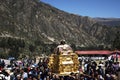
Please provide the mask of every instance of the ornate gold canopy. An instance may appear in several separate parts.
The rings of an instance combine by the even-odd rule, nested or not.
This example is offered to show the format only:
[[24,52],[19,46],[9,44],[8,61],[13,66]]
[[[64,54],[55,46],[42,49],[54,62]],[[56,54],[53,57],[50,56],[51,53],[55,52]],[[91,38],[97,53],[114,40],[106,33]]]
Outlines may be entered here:
[[64,74],[70,74],[71,72],[78,73],[79,64],[78,57],[76,53],[75,52],[74,54],[72,49],[69,45],[65,44],[61,44],[63,45],[58,45],[56,49],[55,50],[54,54],[51,54],[49,58],[49,64],[48,64],[50,69],[53,73]]

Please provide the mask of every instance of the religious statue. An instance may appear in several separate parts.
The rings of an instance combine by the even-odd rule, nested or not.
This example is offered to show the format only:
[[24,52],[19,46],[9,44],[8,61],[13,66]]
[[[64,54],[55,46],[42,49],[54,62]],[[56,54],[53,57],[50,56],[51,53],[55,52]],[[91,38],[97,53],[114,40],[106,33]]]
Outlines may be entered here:
[[61,44],[57,46],[54,51],[54,54],[51,54],[50,58],[49,59],[49,67],[53,73],[64,74],[70,74],[72,72],[77,73],[78,71],[79,63],[77,54],[73,52],[72,48],[67,44],[66,45],[65,41],[61,41],[60,43]]

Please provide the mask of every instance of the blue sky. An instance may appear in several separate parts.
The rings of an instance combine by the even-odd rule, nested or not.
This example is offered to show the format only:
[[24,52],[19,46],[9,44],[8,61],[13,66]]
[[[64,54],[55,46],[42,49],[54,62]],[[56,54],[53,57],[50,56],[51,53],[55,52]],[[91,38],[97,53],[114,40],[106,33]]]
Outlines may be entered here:
[[94,17],[98,17],[111,18],[120,18],[120,0],[41,0],[41,1],[49,4],[59,9],[67,12],[76,14],[84,16]]

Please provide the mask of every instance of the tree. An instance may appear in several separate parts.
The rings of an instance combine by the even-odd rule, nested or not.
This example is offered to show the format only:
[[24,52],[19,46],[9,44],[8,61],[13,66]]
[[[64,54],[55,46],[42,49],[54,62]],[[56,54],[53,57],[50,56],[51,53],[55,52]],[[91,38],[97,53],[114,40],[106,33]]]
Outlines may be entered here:
[[71,45],[71,46],[74,51],[76,51],[76,46],[73,42]]
[[118,31],[115,38],[113,42],[113,45],[112,45],[114,49],[120,49],[120,32]]
[[35,50],[35,46],[31,44],[29,46],[29,50],[32,52],[36,51]]
[[32,44],[30,44],[29,47],[29,49],[31,53],[29,55],[30,58],[34,57],[35,59],[35,54],[32,53],[35,51],[36,47]]
[[17,57],[15,58],[19,57],[19,52],[23,50],[19,50],[22,49],[25,47],[25,41],[23,39],[10,37],[2,37],[0,40],[0,48],[4,49],[4,53],[7,53],[5,54],[13,57]]
[[8,42],[7,38],[2,38],[0,42],[0,47],[4,49],[8,47],[7,41]]

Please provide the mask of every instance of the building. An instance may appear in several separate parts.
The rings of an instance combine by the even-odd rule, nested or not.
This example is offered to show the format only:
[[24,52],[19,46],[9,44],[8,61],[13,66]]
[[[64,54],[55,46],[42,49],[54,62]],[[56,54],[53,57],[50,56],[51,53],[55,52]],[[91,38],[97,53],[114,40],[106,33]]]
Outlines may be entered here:
[[113,56],[114,58],[118,57],[116,58],[120,58],[120,51],[116,51],[102,50],[91,50],[89,51],[75,51],[75,52],[79,57],[79,59],[88,59],[101,60],[107,59],[109,57]]

